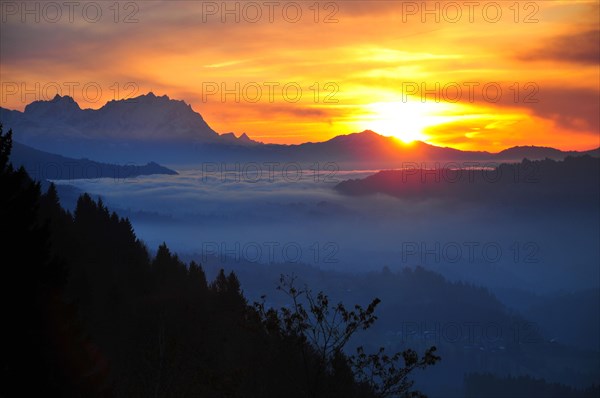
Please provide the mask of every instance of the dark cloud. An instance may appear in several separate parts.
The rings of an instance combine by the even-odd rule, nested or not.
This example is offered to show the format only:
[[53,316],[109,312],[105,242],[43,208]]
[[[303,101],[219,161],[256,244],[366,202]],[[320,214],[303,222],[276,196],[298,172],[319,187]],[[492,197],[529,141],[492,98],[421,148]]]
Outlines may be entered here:
[[538,91],[533,95],[533,91],[529,90],[530,97],[527,101],[524,96],[515,101],[513,95],[503,95],[502,100],[496,104],[503,106],[529,109],[533,114],[542,118],[553,120],[559,126],[576,131],[598,131],[600,128],[600,118],[598,110],[600,107],[600,93],[596,90],[587,88],[569,87],[552,87],[542,85],[538,85]]
[[531,104],[526,104],[538,116],[551,119],[561,126],[575,130],[579,130],[586,129],[598,132],[600,128],[600,117],[599,113],[600,105],[600,93],[595,90],[583,88],[553,87],[540,87],[539,102]]
[[587,132],[600,130],[600,118],[598,110],[600,106],[600,92],[594,89],[589,88],[566,86],[550,86],[533,82],[521,84],[518,89],[519,95],[515,98],[515,88],[514,83],[508,82],[497,83],[501,90],[501,94],[495,99],[497,91],[490,88],[487,98],[483,93],[483,82],[474,91],[473,101],[470,100],[466,88],[460,98],[460,102],[466,105],[475,105],[491,108],[495,107],[519,109],[526,109],[532,114],[541,118],[553,120],[558,126],[575,131]]
[[540,48],[524,53],[518,55],[518,59],[530,61],[548,60],[597,65],[600,61],[600,30],[597,29],[558,36],[550,40]]

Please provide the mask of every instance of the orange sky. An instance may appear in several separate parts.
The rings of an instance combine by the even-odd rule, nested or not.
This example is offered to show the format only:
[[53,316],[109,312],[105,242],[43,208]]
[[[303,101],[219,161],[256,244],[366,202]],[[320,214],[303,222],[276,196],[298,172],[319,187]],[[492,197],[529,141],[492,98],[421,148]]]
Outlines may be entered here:
[[52,98],[59,87],[62,94],[72,93],[82,108],[97,108],[112,99],[153,92],[189,102],[218,133],[245,133],[262,142],[291,143],[326,140],[334,136],[369,129],[407,141],[417,139],[454,148],[497,151],[515,145],[540,145],[579,150],[599,147],[599,10],[597,0],[468,2],[428,1],[342,1],[334,2],[233,2],[165,1],[113,2],[81,2],[74,10],[45,8],[43,2],[3,2],[0,17],[0,107],[22,110],[31,100]]

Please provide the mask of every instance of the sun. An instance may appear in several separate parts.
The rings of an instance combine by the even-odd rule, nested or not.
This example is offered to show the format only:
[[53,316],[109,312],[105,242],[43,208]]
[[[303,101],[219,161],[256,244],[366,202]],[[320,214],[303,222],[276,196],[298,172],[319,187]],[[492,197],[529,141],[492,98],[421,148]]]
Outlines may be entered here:
[[372,130],[383,135],[395,137],[405,143],[410,143],[414,141],[425,141],[429,138],[424,132],[425,129],[442,122],[440,114],[445,106],[441,103],[429,102],[424,103],[419,101],[408,100],[404,102],[378,102],[367,105],[366,109],[368,112],[364,120],[364,128]]

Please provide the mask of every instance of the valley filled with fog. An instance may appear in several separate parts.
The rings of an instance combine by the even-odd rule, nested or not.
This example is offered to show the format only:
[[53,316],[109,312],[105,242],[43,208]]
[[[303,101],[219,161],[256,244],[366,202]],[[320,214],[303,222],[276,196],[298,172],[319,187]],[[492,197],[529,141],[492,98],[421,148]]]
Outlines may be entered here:
[[[236,271],[248,301],[257,301],[265,294],[270,305],[285,305],[287,300],[275,291],[280,274],[295,275],[313,289],[326,291],[334,299],[350,303],[363,303],[375,297],[383,298],[379,326],[354,340],[353,345],[404,347],[436,344],[446,355],[446,360],[427,373],[441,381],[435,388],[422,387],[433,396],[445,396],[450,390],[462,395],[462,374],[475,371],[489,371],[498,375],[531,374],[577,387],[591,384],[597,375],[592,352],[597,352],[598,270],[598,208],[544,200],[523,203],[498,201],[401,198],[383,194],[346,196],[334,187],[343,180],[365,178],[377,171],[317,172],[310,170],[256,174],[236,172],[233,166],[222,174],[212,166],[198,165],[177,169],[178,175],[156,175],[122,179],[107,178],[57,181],[61,193],[67,185],[101,198],[109,208],[130,219],[137,235],[153,251],[164,242],[183,259],[199,262],[211,277],[221,268]],[[522,357],[541,357],[550,362],[562,361],[575,372],[567,375],[558,364],[546,369],[525,367]],[[548,319],[549,305],[556,315]],[[68,193],[62,201],[69,207]],[[479,288],[487,288],[492,296]]]
[[597,287],[598,276],[596,243],[598,239],[595,218],[577,208],[561,207],[550,215],[547,209],[513,203],[451,202],[439,199],[399,199],[384,194],[356,197],[343,196],[333,188],[339,181],[371,175],[374,171],[365,171],[316,173],[312,170],[275,171],[263,174],[235,172],[234,166],[221,173],[202,165],[179,170],[179,175],[157,175],[123,179],[107,178],[56,182],[73,186],[96,197],[101,197],[110,208],[131,219],[138,235],[153,249],[164,241],[177,252],[204,258],[215,256],[227,263],[303,263],[327,270],[362,272],[378,270],[385,266],[393,270],[420,265],[454,279],[474,282],[496,288],[517,287],[537,293]]
[[[99,110],[82,110],[72,98],[56,96],[52,101],[37,101],[27,106],[24,112],[0,109],[0,116],[18,131],[11,159],[49,192],[53,181],[62,206],[71,211],[76,224],[88,211],[116,223],[121,216],[130,240],[134,233],[148,255],[170,261],[190,275],[202,268],[208,280],[216,280],[231,271],[247,305],[263,302],[269,308],[289,309],[291,299],[279,290],[281,274],[295,279],[300,287],[328,295],[334,304],[365,305],[378,298],[377,322],[348,341],[343,353],[351,356],[360,345],[368,352],[402,352],[413,349],[423,353],[434,345],[442,360],[426,372],[414,373],[415,387],[434,398],[494,395],[497,383],[507,386],[506,395],[547,389],[562,397],[578,397],[596,391],[599,374],[600,297],[599,242],[600,150],[568,151],[536,146],[516,146],[498,152],[465,151],[418,142],[409,144],[369,131],[338,136],[326,141],[294,145],[262,144],[244,135],[218,134],[186,103],[150,93],[132,100],[111,102]],[[97,281],[110,304],[117,283],[125,294],[144,279]],[[105,261],[116,268],[93,270],[110,279],[127,268],[109,247]],[[171,121],[190,137],[180,142],[169,135],[173,126],[157,124],[147,133],[149,118]],[[110,240],[106,230],[90,228],[82,238],[100,236]],[[71,282],[87,293],[87,284],[72,276]],[[59,140],[50,137],[56,125],[64,136]],[[145,140],[131,132],[145,132],[157,140]],[[103,134],[106,122],[115,128],[110,137]],[[82,267],[75,253],[74,270]]]
[[600,392],[600,76],[600,4],[599,0],[476,2],[431,1],[221,2],[179,0],[54,2],[0,1],[0,201],[3,346],[0,357],[0,397],[419,398],[599,398]]

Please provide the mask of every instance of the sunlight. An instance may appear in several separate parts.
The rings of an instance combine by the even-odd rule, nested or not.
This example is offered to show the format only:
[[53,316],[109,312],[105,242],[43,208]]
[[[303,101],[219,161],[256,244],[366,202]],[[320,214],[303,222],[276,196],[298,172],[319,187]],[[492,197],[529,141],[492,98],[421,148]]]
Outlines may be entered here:
[[450,117],[440,115],[449,108],[448,104],[429,102],[425,103],[418,101],[408,100],[405,102],[382,102],[372,103],[366,107],[371,112],[364,120],[364,129],[370,129],[382,135],[395,137],[405,143],[410,143],[414,141],[425,141],[429,137],[422,132],[427,128],[447,121]]

